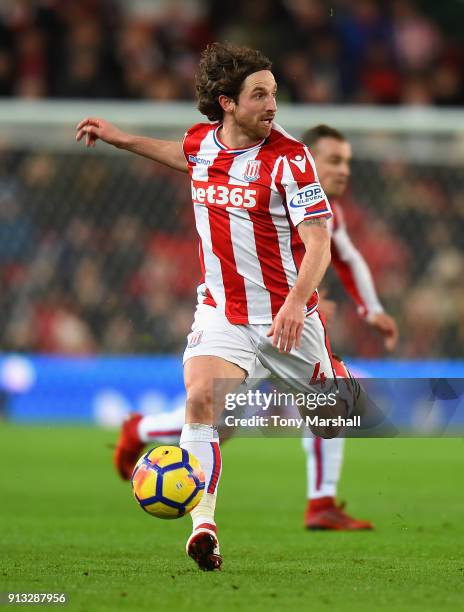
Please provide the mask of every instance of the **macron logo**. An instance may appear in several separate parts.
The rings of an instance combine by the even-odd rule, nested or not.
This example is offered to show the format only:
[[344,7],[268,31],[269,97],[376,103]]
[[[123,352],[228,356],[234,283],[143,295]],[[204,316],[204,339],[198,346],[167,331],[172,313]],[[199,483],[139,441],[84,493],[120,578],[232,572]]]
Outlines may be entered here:
[[209,160],[192,155],[189,155],[189,161],[196,164],[204,165],[208,166],[211,164],[211,160]]
[[290,160],[299,170],[301,173],[305,173],[306,158],[298,154],[295,158]]

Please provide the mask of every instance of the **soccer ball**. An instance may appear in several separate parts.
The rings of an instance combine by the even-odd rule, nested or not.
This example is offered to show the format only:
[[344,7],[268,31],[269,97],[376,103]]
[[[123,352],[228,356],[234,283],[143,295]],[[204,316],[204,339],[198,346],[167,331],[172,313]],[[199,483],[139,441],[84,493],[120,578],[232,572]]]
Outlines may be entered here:
[[205,484],[205,477],[199,461],[188,451],[175,446],[162,446],[151,449],[140,458],[135,467],[131,479],[132,487],[135,498],[143,510],[156,517],[166,519],[176,519],[188,513],[197,506],[203,495]]

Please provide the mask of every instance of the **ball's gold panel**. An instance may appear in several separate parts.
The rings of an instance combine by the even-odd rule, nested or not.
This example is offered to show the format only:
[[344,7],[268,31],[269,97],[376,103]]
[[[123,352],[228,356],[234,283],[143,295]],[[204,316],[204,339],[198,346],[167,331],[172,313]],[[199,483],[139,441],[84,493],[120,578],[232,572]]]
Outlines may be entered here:
[[203,488],[202,490],[199,491],[189,503],[189,504],[185,505],[185,509],[186,513],[188,513],[196,507],[199,503],[200,502],[204,492]]
[[163,496],[175,502],[184,503],[190,496],[195,491],[196,485],[195,481],[190,476],[188,471],[183,467],[165,473],[163,479]]
[[161,446],[152,450],[147,456],[150,462],[161,467],[165,467],[174,463],[182,462],[182,450],[180,447],[172,446]]
[[156,503],[145,506],[145,510],[155,517],[165,519],[174,519],[179,518],[179,513],[178,509],[170,507],[160,502],[156,502]]
[[146,499],[152,497],[156,494],[156,487],[157,473],[149,467],[142,465],[137,471],[133,477],[133,488],[134,492],[140,500]]

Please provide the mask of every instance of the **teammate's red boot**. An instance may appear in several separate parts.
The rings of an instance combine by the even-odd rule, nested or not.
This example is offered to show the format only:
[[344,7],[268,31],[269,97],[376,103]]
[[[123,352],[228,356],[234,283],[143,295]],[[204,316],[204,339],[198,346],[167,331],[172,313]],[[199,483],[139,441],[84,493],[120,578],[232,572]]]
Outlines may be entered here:
[[217,530],[215,525],[208,523],[202,523],[195,529],[189,538],[186,545],[186,552],[197,564],[202,571],[212,571],[221,569],[222,562],[222,558],[219,551],[219,545],[217,537]]
[[113,461],[116,469],[122,479],[129,480],[131,476],[136,463],[145,447],[145,443],[141,441],[138,432],[138,425],[143,416],[135,413],[128,416],[122,426],[119,438],[113,456]]
[[368,521],[355,519],[344,512],[344,504],[336,505],[334,497],[324,497],[310,501],[309,499],[304,518],[304,527],[311,530],[355,531],[360,530],[371,530],[375,527]]

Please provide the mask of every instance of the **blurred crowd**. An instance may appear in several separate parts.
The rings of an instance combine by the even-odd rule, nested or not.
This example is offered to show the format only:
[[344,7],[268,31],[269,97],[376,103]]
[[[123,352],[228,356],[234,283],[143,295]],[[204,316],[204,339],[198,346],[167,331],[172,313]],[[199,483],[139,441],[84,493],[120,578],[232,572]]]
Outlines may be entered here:
[[[3,351],[33,351],[69,354],[181,352],[192,321],[195,290],[200,274],[187,178],[143,159],[107,154],[102,150],[94,155],[3,150],[0,154],[0,343]],[[343,205],[352,237],[369,262],[384,306],[400,321],[401,339],[398,355],[405,357],[461,357],[464,344],[464,259],[461,246],[464,233],[464,179],[458,166],[407,165],[401,162],[354,162],[352,187]],[[331,331],[333,347],[343,354],[370,357],[382,355],[382,341],[358,318],[355,308],[336,282],[328,282],[329,295],[340,303]]]
[[0,2],[0,96],[78,98],[98,98],[172,100],[193,98],[193,77],[201,50],[212,40],[226,40],[260,48],[272,58],[280,87],[279,100],[306,103],[360,103],[426,105],[460,105],[464,102],[462,32],[458,25],[450,34],[435,17],[438,12],[447,14],[452,23],[454,0],[439,5],[423,0],[356,0],[177,0],[11,0]]
[[175,176],[159,167],[153,173],[153,165],[145,160],[113,158],[84,158],[80,156],[5,152],[1,154],[0,195],[0,310],[3,322],[0,343],[3,350],[20,351],[58,352],[66,354],[181,351],[192,320],[192,301],[198,274],[197,251],[187,178]]
[[[358,103],[461,106],[464,101],[464,62],[460,23],[446,34],[434,2],[425,0],[357,0],[130,0],[0,0],[0,97],[37,98],[187,100],[193,98],[193,78],[201,50],[212,40],[227,40],[260,48],[272,58],[279,85],[279,100],[306,103]],[[0,146],[0,345],[4,351],[33,351],[71,354],[181,352],[191,324],[199,266],[187,177],[131,156],[110,155],[101,150],[90,156]],[[464,231],[464,181],[461,169],[448,161],[442,164],[354,160],[352,187],[343,204],[352,237],[371,265],[382,303],[399,321],[402,335],[398,355],[405,357],[462,357],[464,342],[464,259],[461,248]],[[382,354],[382,341],[362,323],[332,274],[325,282],[331,296],[340,302],[331,330],[333,347],[343,354],[373,357]],[[439,8],[444,13],[454,0]]]
[[[413,165],[400,161],[374,162],[355,160],[353,164],[352,190],[343,203],[350,235],[368,263],[384,308],[398,320],[401,338],[397,355],[406,358],[464,357],[464,253],[463,248],[464,222],[464,177],[461,166],[421,164]],[[332,324],[333,345],[344,354],[377,357],[382,353],[380,338],[362,322],[339,283],[334,283],[333,272],[328,283],[332,295],[338,302],[338,313]]]

